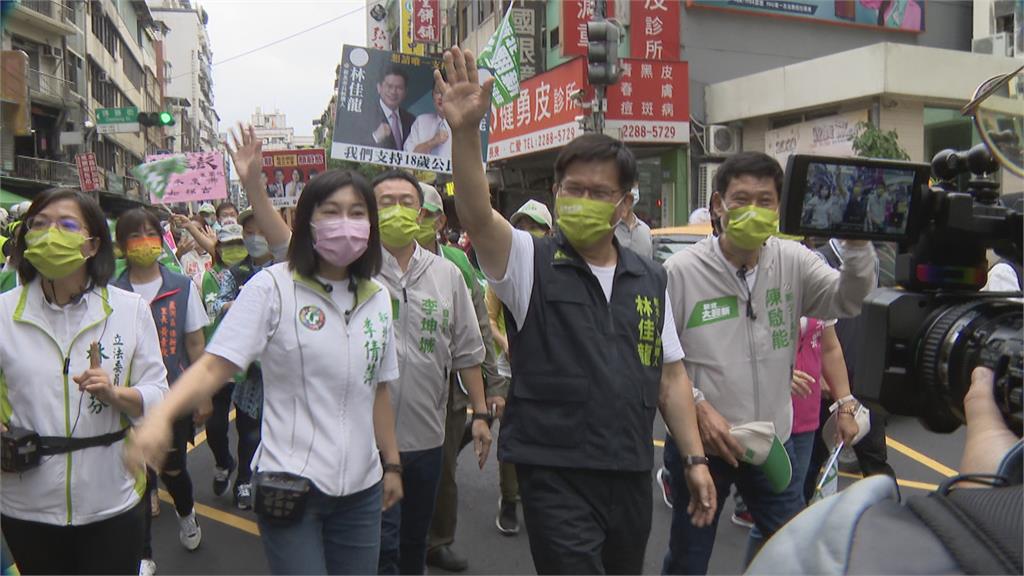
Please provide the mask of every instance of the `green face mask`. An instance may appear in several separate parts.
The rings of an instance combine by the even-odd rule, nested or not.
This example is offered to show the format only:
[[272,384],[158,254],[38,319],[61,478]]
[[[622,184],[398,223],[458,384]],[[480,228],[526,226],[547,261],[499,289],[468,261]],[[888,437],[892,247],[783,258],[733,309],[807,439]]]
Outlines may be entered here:
[[431,217],[426,217],[420,222],[418,230],[414,239],[421,245],[426,246],[435,241],[436,237],[435,227],[437,220],[437,216],[429,216]]
[[26,259],[47,279],[56,280],[66,277],[85,263],[87,259],[82,253],[81,248],[87,239],[80,234],[66,231],[52,226],[46,230],[30,231],[25,235],[26,249],[24,253]]
[[558,226],[572,245],[577,249],[590,247],[605,235],[612,231],[611,219],[618,205],[586,198],[579,198],[558,196],[555,201],[555,209],[558,216]]
[[399,205],[394,205],[379,211],[381,241],[387,246],[396,247],[403,247],[411,243],[420,231],[420,227],[417,221],[419,212],[415,209]]
[[529,235],[530,234],[536,238],[542,238],[546,236],[546,232],[543,230],[538,229],[534,228],[534,229],[529,230]]
[[230,246],[221,247],[221,259],[226,266],[233,266],[245,259],[249,255],[244,245],[232,245]]
[[743,250],[752,251],[758,249],[768,238],[776,233],[778,229],[778,213],[775,211],[750,205],[732,209],[727,212],[728,220],[725,233],[731,243]]

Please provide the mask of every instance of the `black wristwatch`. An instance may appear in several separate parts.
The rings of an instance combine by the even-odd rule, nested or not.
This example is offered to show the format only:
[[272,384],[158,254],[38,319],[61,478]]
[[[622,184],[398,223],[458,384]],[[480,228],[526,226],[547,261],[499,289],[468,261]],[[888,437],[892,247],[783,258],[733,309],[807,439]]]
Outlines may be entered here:
[[403,468],[401,464],[395,463],[382,463],[384,473],[395,473],[401,476],[403,472]]
[[683,457],[683,461],[684,467],[691,467],[697,465],[708,465],[710,460],[705,456],[688,455],[688,456]]
[[493,422],[493,417],[486,413],[476,413],[474,412],[472,416],[473,421],[481,420],[487,423],[489,427]]

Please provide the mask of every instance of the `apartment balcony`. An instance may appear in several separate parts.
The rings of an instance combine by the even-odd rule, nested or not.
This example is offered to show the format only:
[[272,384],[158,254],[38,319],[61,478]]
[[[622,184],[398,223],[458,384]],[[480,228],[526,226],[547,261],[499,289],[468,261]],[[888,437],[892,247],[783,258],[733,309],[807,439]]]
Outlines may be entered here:
[[64,107],[72,103],[77,95],[76,86],[71,81],[30,68],[28,72],[28,80],[30,95],[33,100],[41,100]]
[[78,187],[79,183],[78,173],[76,165],[38,158],[22,156],[15,156],[14,171],[8,177],[15,178],[52,185],[65,185]]
[[66,2],[57,0],[24,0],[15,6],[10,15],[11,23],[20,23],[29,26],[40,27],[52,33],[67,36],[72,36],[78,32],[75,23],[75,10],[68,6]]

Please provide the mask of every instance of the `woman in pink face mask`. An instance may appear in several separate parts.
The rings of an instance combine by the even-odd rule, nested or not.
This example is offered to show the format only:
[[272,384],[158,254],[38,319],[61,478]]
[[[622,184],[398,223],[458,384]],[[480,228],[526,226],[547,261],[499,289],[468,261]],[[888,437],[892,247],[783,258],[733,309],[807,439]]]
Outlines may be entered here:
[[[234,374],[259,360],[263,373],[263,433],[259,452],[253,459],[253,502],[268,563],[272,573],[373,573],[377,569],[382,511],[402,499],[401,469],[390,397],[385,383],[399,377],[389,291],[372,278],[379,273],[382,260],[376,200],[369,185],[358,173],[336,170],[321,175],[307,184],[297,205],[287,262],[268,267],[253,276],[223,319],[205,355],[180,377],[170,395],[152,412],[137,431],[124,456],[130,465],[161,462],[170,440],[170,426],[177,415],[188,413],[203,398],[209,398]],[[283,498],[299,504],[287,509],[266,506]]]

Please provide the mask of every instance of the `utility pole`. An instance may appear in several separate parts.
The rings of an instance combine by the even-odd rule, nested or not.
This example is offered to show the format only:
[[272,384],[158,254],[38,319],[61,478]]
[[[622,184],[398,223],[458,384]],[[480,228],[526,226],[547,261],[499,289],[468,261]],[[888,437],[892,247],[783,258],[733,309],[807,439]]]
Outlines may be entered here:
[[595,99],[592,110],[594,129],[599,134],[604,132],[606,101],[605,95],[606,87],[617,82],[621,73],[618,60],[618,48],[620,37],[620,30],[616,22],[605,20],[607,0],[592,0],[594,4],[594,18],[587,23],[588,45],[588,80],[595,89]]

